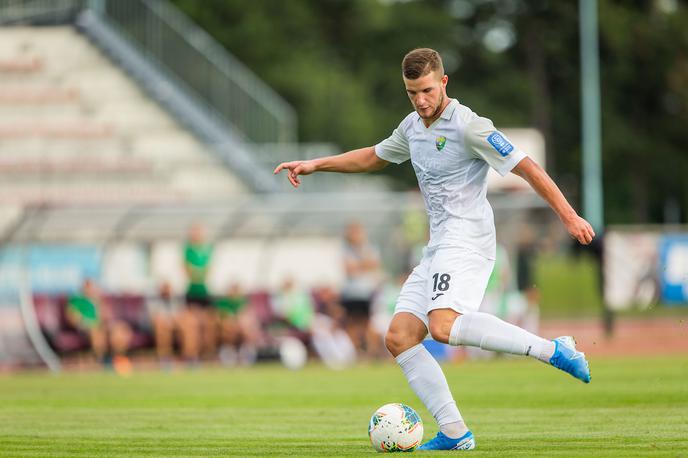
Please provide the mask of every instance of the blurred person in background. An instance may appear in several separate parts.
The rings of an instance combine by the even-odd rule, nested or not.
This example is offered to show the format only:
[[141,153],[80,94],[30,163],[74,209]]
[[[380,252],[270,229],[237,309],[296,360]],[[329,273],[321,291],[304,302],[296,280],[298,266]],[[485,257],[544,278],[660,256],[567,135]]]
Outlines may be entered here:
[[161,365],[165,369],[171,369],[173,362],[173,348],[175,332],[179,337],[180,348],[182,357],[188,364],[194,364],[198,361],[199,353],[199,325],[197,316],[186,304],[183,298],[175,296],[169,281],[162,281],[157,295],[148,299],[146,303],[153,327],[157,355]]
[[295,282],[291,277],[287,277],[282,282],[280,289],[273,295],[272,300],[273,310],[276,316],[281,318],[289,325],[293,328],[302,340],[306,340],[305,336],[309,331],[315,311],[315,306],[313,298],[309,292],[297,286]]
[[[497,243],[495,254],[495,258],[494,267],[489,277],[482,302],[479,309],[482,312],[494,315],[506,321],[512,322],[507,319],[507,315],[509,288],[512,274],[507,250],[501,243]],[[465,352],[468,358],[473,359],[489,359],[494,357],[496,353],[484,350],[478,347],[470,347],[465,347]]]
[[[319,298],[325,302],[316,304],[315,299],[311,293],[297,286],[292,278],[286,278],[283,282],[280,290],[273,298],[273,305],[276,315],[281,317],[293,328],[290,334],[305,344],[311,344],[313,349],[327,366],[334,369],[341,369],[354,363],[356,359],[356,352],[353,344],[347,333],[343,331],[338,323],[337,318],[341,313],[334,301],[336,296],[329,294],[328,290],[322,291]],[[316,310],[316,306],[320,305],[320,310]]]
[[83,282],[81,291],[69,297],[66,312],[67,319],[73,327],[86,336],[97,359],[107,367],[111,365],[119,373],[125,375],[130,373],[132,369],[127,353],[132,335],[132,330],[126,322],[116,319],[110,304],[106,302],[100,290],[92,280],[87,279]]
[[315,290],[314,294],[316,305],[316,311],[327,316],[335,322],[339,327],[344,328],[346,323],[346,312],[341,303],[339,294],[335,288],[331,286],[323,286]]
[[272,324],[271,329],[279,350],[280,359],[285,366],[291,369],[299,369],[307,363],[308,357],[308,346],[311,342],[311,327],[315,313],[315,306],[313,298],[309,292],[298,286],[291,277],[285,277],[282,282],[280,288],[271,296],[271,303],[275,320]]
[[388,278],[376,292],[371,305],[371,313],[369,325],[369,331],[372,337],[369,339],[372,356],[377,359],[382,359],[389,356],[384,345],[384,337],[391,323],[398,298],[404,283],[408,277],[409,273],[405,272],[393,278]]
[[201,346],[201,355],[210,358],[214,358],[217,347],[217,318],[206,283],[213,251],[213,245],[206,240],[205,227],[199,223],[195,223],[190,228],[187,240],[184,246],[184,267],[188,280],[188,285],[186,293],[186,302],[196,316],[200,326]]
[[356,350],[350,338],[345,329],[346,321],[346,312],[340,302],[339,296],[333,287],[327,286],[315,290],[316,313],[311,327],[312,341],[315,350],[326,365],[333,369],[341,369],[356,363]]
[[525,305],[525,309],[520,322],[520,326],[533,333],[537,333],[539,329],[539,311],[540,293],[536,284],[535,277],[535,264],[538,252],[535,229],[530,224],[524,224],[519,232],[519,237],[516,250],[516,287],[522,298]]
[[244,365],[248,365],[255,362],[257,354],[257,348],[262,339],[259,325],[249,306],[249,299],[238,282],[234,282],[229,287],[226,294],[216,297],[213,303],[216,309],[221,343],[219,354],[220,360],[224,365],[232,365],[238,362]]
[[429,238],[429,228],[427,222],[427,217],[423,211],[416,209],[409,209],[404,212],[402,224],[404,241],[404,256],[405,264],[401,266],[403,271],[407,273],[411,271],[420,261],[423,255],[423,250]]
[[344,268],[346,276],[341,293],[341,301],[347,315],[346,322],[346,328],[349,335],[359,352],[368,357],[372,356],[375,345],[369,324],[371,303],[376,290],[379,286],[382,278],[380,264],[379,252],[368,240],[364,227],[358,222],[352,222],[346,228],[344,242]]
[[475,439],[462,418],[441,368],[421,343],[429,331],[435,340],[453,345],[473,346],[492,351],[530,356],[566,372],[586,383],[590,381],[589,367],[584,355],[576,350],[574,340],[568,335],[549,341],[486,313],[478,312],[495,260],[496,242],[493,212],[487,198],[487,173],[490,166],[503,176],[511,172],[521,177],[546,201],[559,217],[571,237],[586,245],[591,242],[595,234],[590,224],[578,215],[546,172],[495,128],[491,120],[480,116],[446,94],[447,79],[439,52],[422,47],[407,53],[402,62],[402,80],[414,110],[399,124],[390,137],[376,145],[353,150],[339,155],[280,163],[273,173],[287,170],[287,178],[294,187],[301,185],[300,176],[320,171],[352,173],[381,170],[391,163],[400,163],[411,160],[424,198],[429,219],[431,236],[420,263],[413,271],[402,288],[385,343],[404,373],[411,387],[434,417],[440,429],[436,437],[421,446],[419,450],[469,450],[475,448]]

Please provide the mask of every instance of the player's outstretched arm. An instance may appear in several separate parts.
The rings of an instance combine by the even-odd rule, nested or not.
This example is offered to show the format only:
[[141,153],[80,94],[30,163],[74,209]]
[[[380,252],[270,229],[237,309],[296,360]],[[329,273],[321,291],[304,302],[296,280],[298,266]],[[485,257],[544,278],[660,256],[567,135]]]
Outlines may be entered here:
[[578,215],[568,202],[558,187],[547,173],[535,162],[531,158],[526,157],[517,164],[512,171],[514,173],[527,181],[531,186],[550,206],[557,214],[567,229],[570,235],[584,245],[589,244],[595,236],[595,232],[589,223]]
[[278,165],[274,171],[274,175],[283,170],[287,170],[290,183],[297,188],[300,184],[299,175],[308,175],[320,171],[350,173],[366,172],[380,170],[387,166],[390,163],[377,156],[375,149],[372,145],[371,147],[362,148],[337,155],[318,158],[312,160],[285,162]]

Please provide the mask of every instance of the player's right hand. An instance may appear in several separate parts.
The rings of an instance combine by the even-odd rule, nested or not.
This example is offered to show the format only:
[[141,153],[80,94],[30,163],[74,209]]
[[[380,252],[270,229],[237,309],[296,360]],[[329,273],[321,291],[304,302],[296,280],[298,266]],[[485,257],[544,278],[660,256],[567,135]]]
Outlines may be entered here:
[[285,169],[289,172],[287,176],[291,184],[296,188],[300,185],[299,175],[308,175],[315,172],[315,167],[312,161],[293,161],[289,162],[285,162],[278,165],[275,169],[273,173],[278,174],[281,170]]

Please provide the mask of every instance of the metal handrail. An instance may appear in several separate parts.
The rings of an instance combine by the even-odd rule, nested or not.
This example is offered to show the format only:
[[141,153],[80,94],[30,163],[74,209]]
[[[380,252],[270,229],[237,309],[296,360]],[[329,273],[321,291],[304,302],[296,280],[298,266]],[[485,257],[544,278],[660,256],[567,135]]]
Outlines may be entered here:
[[101,8],[92,8],[96,14],[102,14],[129,39],[133,41],[144,55],[166,68],[185,84],[203,104],[206,110],[214,116],[233,124],[250,142],[283,142],[294,141],[296,136],[296,115],[294,109],[273,90],[230,54],[209,35],[166,1],[160,0],[118,0],[101,3]]
[[297,138],[297,117],[294,108],[243,64],[222,47],[219,43],[166,0],[0,0],[0,24],[14,24],[28,21],[51,22],[67,16],[72,18],[81,10],[87,9],[105,19],[135,44],[146,57],[174,75],[214,118],[233,127],[233,132],[248,142],[265,143],[295,142]]

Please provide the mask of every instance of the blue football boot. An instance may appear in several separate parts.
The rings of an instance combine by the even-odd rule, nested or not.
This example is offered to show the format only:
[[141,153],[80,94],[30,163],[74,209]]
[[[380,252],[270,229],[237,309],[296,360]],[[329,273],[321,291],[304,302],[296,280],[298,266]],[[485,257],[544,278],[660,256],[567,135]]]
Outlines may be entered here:
[[553,366],[566,372],[577,378],[585,383],[589,383],[591,379],[589,365],[585,358],[585,354],[576,350],[575,345],[575,340],[570,336],[563,336],[552,340],[555,344],[555,351],[549,362]]
[[424,450],[472,450],[477,446],[473,434],[469,431],[464,435],[457,439],[450,438],[440,431],[437,433],[436,437],[420,446],[417,450],[421,451]]

